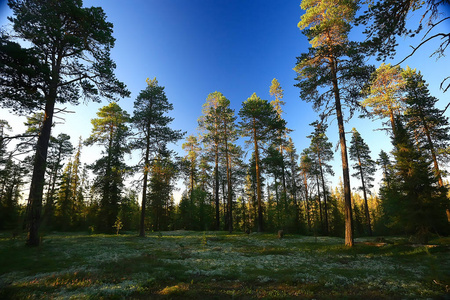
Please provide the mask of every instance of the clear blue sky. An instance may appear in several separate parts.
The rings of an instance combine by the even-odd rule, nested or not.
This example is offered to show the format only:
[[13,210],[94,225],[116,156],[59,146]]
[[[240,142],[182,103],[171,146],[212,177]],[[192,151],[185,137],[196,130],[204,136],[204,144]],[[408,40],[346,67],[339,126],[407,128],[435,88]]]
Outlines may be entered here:
[[[112,51],[112,56],[117,65],[116,76],[125,83],[131,92],[131,98],[119,100],[119,105],[131,114],[133,110],[133,102],[140,90],[146,87],[145,79],[156,77],[160,85],[165,86],[168,99],[175,105],[171,115],[175,120],[171,127],[185,130],[189,134],[196,134],[197,121],[208,93],[220,91],[228,98],[237,114],[242,103],[255,91],[261,98],[270,100],[269,89],[272,79],[277,78],[284,90],[285,112],[284,116],[288,123],[288,127],[294,130],[291,135],[299,153],[310,144],[306,137],[313,129],[308,125],[317,119],[318,114],[312,110],[309,103],[301,101],[298,88],[294,87],[296,74],[292,69],[295,65],[297,57],[310,46],[297,26],[302,13],[299,0],[270,1],[266,0],[136,0],[129,1],[109,0],[84,0],[84,6],[102,6],[109,21],[114,24],[115,47]],[[449,59],[444,58],[437,61],[428,57],[432,52],[433,47],[426,47],[401,65],[421,70],[429,84],[433,95],[441,99],[438,106],[442,108],[448,103],[449,93],[443,94],[438,90],[441,79],[448,75]],[[68,108],[76,113],[65,116],[65,124],[58,124],[52,133],[66,132],[72,136],[72,142],[76,144],[79,136],[88,138],[91,128],[90,119],[95,117],[99,107],[107,103],[100,104],[90,103]],[[355,126],[371,148],[373,158],[377,159],[380,150],[391,151],[390,141],[385,133],[372,130],[381,127],[380,123],[355,117],[346,124],[346,132]],[[328,179],[335,185],[342,174],[339,152],[336,152],[334,165],[336,176]],[[335,146],[338,140],[336,120],[330,118],[329,139]],[[401,45],[399,55],[392,63],[396,63],[407,53],[409,45],[415,41],[400,40]],[[6,118],[19,131],[23,119],[6,114],[3,109],[1,118]],[[0,24],[5,24],[8,11],[5,1],[0,1]],[[82,155],[85,162],[92,162],[99,151],[85,149]],[[175,149],[184,156],[180,141]],[[352,186],[358,185],[357,179],[352,179]],[[417,22],[418,15],[410,21]],[[353,34],[355,38],[360,38],[360,34]],[[379,62],[372,61],[378,68]],[[139,153],[134,153],[134,161]]]

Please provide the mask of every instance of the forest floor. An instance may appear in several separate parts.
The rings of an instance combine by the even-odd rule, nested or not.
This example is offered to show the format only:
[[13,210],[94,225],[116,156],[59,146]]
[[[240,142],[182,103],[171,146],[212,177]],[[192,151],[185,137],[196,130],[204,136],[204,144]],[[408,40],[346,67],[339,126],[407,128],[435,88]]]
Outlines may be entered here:
[[353,248],[344,247],[342,238],[289,235],[279,240],[275,234],[248,234],[240,233],[175,231],[148,234],[146,238],[138,238],[135,233],[113,235],[74,233],[47,233],[39,247],[31,248],[25,246],[25,235],[12,240],[10,232],[0,232],[0,299],[199,299],[282,299],[301,298],[312,299],[351,298],[382,299],[415,298],[449,299],[450,289],[450,238],[432,239],[429,245],[409,245],[406,238],[396,237],[386,237],[386,243],[376,243],[374,238],[358,238]]

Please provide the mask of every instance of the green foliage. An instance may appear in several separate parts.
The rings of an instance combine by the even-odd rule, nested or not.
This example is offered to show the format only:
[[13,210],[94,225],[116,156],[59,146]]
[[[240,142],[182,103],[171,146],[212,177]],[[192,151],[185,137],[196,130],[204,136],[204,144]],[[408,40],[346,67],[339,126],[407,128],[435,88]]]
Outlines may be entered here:
[[[372,55],[377,55],[378,60],[385,60],[388,58],[393,58],[396,53],[396,49],[398,45],[397,39],[401,37],[413,37],[422,31],[426,26],[430,29],[439,28],[439,24],[445,19],[442,12],[445,10],[446,5],[450,4],[449,0],[429,0],[425,1],[413,0],[378,0],[376,1],[363,1],[369,4],[366,11],[357,18],[357,23],[366,26],[364,32],[368,38],[365,43],[366,50]],[[439,57],[443,55],[450,37],[447,33],[439,33],[435,35],[427,37],[428,31],[424,35],[422,43],[414,49],[413,54],[418,47],[434,38],[439,37],[443,40],[435,52]],[[407,26],[407,22],[416,11],[423,13],[418,23]]]
[[[123,84],[114,75],[115,64],[109,56],[115,40],[112,36],[112,24],[106,21],[106,16],[100,7],[83,7],[82,0],[66,0],[60,1],[46,0],[42,1],[32,0],[9,0],[8,4],[14,15],[8,18],[12,25],[10,35],[3,32],[0,37],[0,54],[1,58],[0,77],[0,89],[1,105],[20,113],[34,111],[45,107],[45,115],[35,147],[34,165],[28,200],[29,210],[27,223],[29,232],[27,244],[35,246],[40,243],[38,231],[41,221],[41,213],[45,172],[48,146],[56,103],[65,103],[78,104],[81,98],[100,102],[100,97],[115,99],[116,95],[124,97],[130,95]],[[21,44],[27,44],[27,49],[23,48]]]
[[359,189],[362,190],[364,198],[364,209],[366,222],[369,235],[372,235],[372,230],[371,225],[370,214],[368,205],[367,194],[370,194],[370,190],[373,186],[374,175],[376,170],[375,163],[371,158],[370,154],[370,150],[368,146],[364,141],[358,131],[354,127],[352,130],[352,136],[350,149],[350,158],[356,162],[352,167],[358,171],[352,175],[361,180],[361,185]]
[[450,145],[449,125],[448,118],[444,116],[444,112],[436,107],[438,99],[430,95],[427,85],[420,72],[407,67],[402,74],[406,82],[404,90],[406,94],[405,101],[407,105],[404,115],[407,121],[407,125],[413,132],[418,144],[421,149],[426,151],[428,155],[433,159],[435,176],[438,178],[440,186],[443,186],[441,171],[438,165],[448,162],[449,158],[446,150]]
[[114,101],[108,105],[101,108],[97,114],[98,118],[91,120],[93,126],[91,136],[84,142],[88,145],[99,144],[104,146],[103,157],[97,160],[90,167],[96,176],[93,187],[96,192],[100,197],[99,216],[97,229],[105,231],[110,231],[118,214],[123,186],[123,180],[128,168],[124,162],[124,157],[125,153],[129,152],[126,142],[129,132],[126,123],[129,122],[129,115],[124,111]]
[[[152,166],[151,160],[162,154],[167,152],[166,144],[175,142],[183,137],[184,133],[179,130],[174,130],[168,126],[174,119],[166,115],[169,111],[173,110],[173,105],[168,101],[163,87],[158,85],[158,82],[155,77],[153,80],[146,79],[147,85],[146,89],[141,91],[134,103],[134,114],[131,121],[133,126],[137,131],[131,143],[132,149],[139,149],[143,155],[143,159],[139,166],[143,169],[144,175],[142,193],[142,205],[139,232],[140,230],[140,236],[145,237],[145,220],[147,197],[148,192],[147,189],[149,172]],[[169,180],[165,179],[166,183],[164,188],[158,187],[155,193],[162,192],[165,196],[157,201],[167,202],[167,188],[172,185],[173,172],[169,172]],[[157,175],[154,171],[152,176],[154,188],[158,184],[154,182]],[[161,213],[159,209],[156,209],[157,214]],[[167,157],[171,155],[163,154]],[[163,217],[158,215],[157,218]]]
[[304,29],[304,33],[312,46],[307,53],[303,53],[297,60],[297,64],[294,69],[298,73],[296,86],[300,88],[300,96],[303,101],[313,102],[313,108],[318,111],[323,110],[322,115],[326,117],[336,114],[339,133],[343,172],[346,225],[346,245],[353,246],[350,178],[349,175],[344,123],[342,105],[347,105],[351,115],[359,106],[358,100],[361,96],[361,89],[367,81],[373,68],[366,65],[358,43],[348,41],[348,34],[357,9],[357,1],[327,1],[319,2],[312,0],[303,0],[301,6],[305,11],[298,25],[299,29]]
[[381,197],[384,211],[389,220],[388,227],[391,227],[394,232],[400,232],[416,236],[423,242],[427,242],[430,233],[434,232],[448,234],[449,228],[445,213],[448,206],[448,199],[446,196],[447,189],[437,186],[436,178],[432,174],[429,161],[414,145],[408,132],[399,119],[396,123],[398,133],[393,142],[395,149],[393,153],[396,161],[393,167],[393,173],[390,181],[390,185],[386,186],[381,189]]
[[173,229],[173,213],[174,205],[172,197],[172,194],[175,188],[175,181],[179,171],[179,167],[177,163],[173,158],[174,152],[169,150],[165,148],[159,150],[152,163],[149,172],[150,176],[148,198],[148,205],[150,216],[150,225],[153,231],[157,231]]
[[240,131],[242,137],[248,137],[250,140],[245,142],[254,146],[256,175],[256,193],[258,205],[258,232],[263,231],[263,222],[261,184],[260,159],[259,155],[263,145],[265,142],[270,141],[277,137],[279,131],[285,129],[285,121],[279,118],[276,112],[272,106],[267,100],[262,100],[255,93],[243,103],[239,113],[241,119],[239,131]]

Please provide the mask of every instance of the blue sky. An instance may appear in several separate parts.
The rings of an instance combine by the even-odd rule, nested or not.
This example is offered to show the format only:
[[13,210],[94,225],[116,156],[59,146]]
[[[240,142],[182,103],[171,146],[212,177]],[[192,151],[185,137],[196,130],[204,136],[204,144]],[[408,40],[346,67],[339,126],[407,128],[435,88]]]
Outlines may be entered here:
[[[297,26],[302,13],[299,0],[268,1],[264,0],[135,0],[128,1],[110,0],[84,0],[84,6],[102,6],[107,16],[107,20],[114,24],[115,47],[112,51],[112,56],[117,65],[116,74],[127,86],[131,92],[131,98],[119,100],[119,105],[131,114],[133,110],[133,102],[140,90],[146,87],[145,79],[156,77],[160,85],[165,86],[168,98],[175,106],[170,115],[175,118],[172,128],[185,130],[189,134],[197,134],[197,120],[201,113],[202,106],[208,94],[217,91],[222,92],[230,101],[237,114],[242,103],[255,91],[261,98],[270,100],[269,89],[272,79],[277,78],[284,90],[285,112],[284,116],[290,128],[294,130],[291,134],[298,152],[309,146],[309,140],[305,137],[313,131],[309,124],[317,119],[318,114],[313,111],[309,103],[301,101],[298,88],[294,87],[296,74],[292,69],[295,65],[297,57],[310,46]],[[448,103],[449,94],[443,94],[439,89],[440,80],[448,75],[449,59],[443,58],[438,61],[428,57],[432,52],[433,46],[426,46],[403,64],[421,70],[429,84],[433,95],[441,99],[438,106],[442,108]],[[53,135],[63,132],[69,133],[75,146],[80,135],[84,140],[89,136],[91,129],[90,119],[95,118],[99,108],[108,103],[104,102],[100,104],[90,103],[68,108],[76,113],[63,116],[66,124],[56,124]],[[373,158],[377,159],[380,150],[391,151],[390,140],[384,132],[372,130],[381,127],[380,121],[362,120],[355,117],[346,124],[346,132],[355,126],[371,148]],[[1,110],[2,118],[6,118],[19,133],[23,119]],[[339,150],[335,155],[334,165],[336,176],[329,179],[334,186],[342,175]],[[418,41],[400,40],[399,56],[392,63],[396,63],[409,52],[408,46]],[[86,147],[82,155],[85,162],[93,162],[99,154],[99,149]],[[335,146],[338,141],[336,121],[331,118],[328,136]],[[5,1],[0,1],[0,24],[6,24],[6,15],[10,14]],[[173,147],[183,155],[180,142]],[[130,162],[138,159],[138,153],[134,153]],[[352,186],[358,185],[357,179],[352,179]],[[362,38],[357,32],[351,37]],[[420,15],[409,20],[414,23]],[[372,61],[377,67],[380,62]]]

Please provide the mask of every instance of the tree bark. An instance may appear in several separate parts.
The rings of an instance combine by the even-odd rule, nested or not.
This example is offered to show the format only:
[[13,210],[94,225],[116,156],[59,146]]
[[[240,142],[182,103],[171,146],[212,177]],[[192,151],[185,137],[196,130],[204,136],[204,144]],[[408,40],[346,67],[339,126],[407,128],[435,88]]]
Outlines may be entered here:
[[354,245],[352,212],[351,197],[350,178],[349,173],[348,158],[346,144],[344,124],[341,105],[339,88],[338,85],[336,68],[334,58],[330,62],[332,76],[333,90],[335,98],[335,105],[336,113],[338,124],[341,153],[343,174],[344,194],[345,227],[345,245],[351,247]]
[[257,121],[253,120],[253,125],[254,123],[253,130],[254,136],[255,158],[256,177],[257,183],[257,191],[258,213],[258,232],[263,232],[263,218],[262,207],[261,182],[260,178],[259,161],[259,152],[257,140],[256,127],[256,122]]
[[219,183],[218,164],[218,146],[216,143],[215,160],[215,167],[214,171],[215,175],[215,199],[216,219],[216,230],[220,230],[220,212],[219,193]]
[[27,229],[28,231],[26,245],[31,246],[37,246],[40,244],[39,229],[41,221],[42,201],[47,157],[49,141],[50,137],[56,96],[56,88],[55,88],[52,96],[48,97],[46,102],[44,119],[40,133],[38,138],[34,160],[34,165],[28,201]]
[[368,229],[369,236],[372,236],[372,233],[370,215],[368,205],[367,195],[366,190],[364,178],[360,156],[358,149],[357,150],[358,163],[360,172],[362,186],[364,199],[365,207],[365,211],[366,221]]
[[323,193],[324,205],[324,212],[325,222],[324,227],[325,231],[325,235],[328,235],[328,229],[329,225],[328,218],[327,199],[327,197],[325,183],[323,172],[322,164],[321,163],[321,159],[319,155],[319,162],[320,172],[322,184]]
[[144,169],[143,188],[142,195],[141,212],[140,219],[139,236],[141,237],[145,237],[145,220],[146,204],[147,188],[148,180],[149,158],[149,132],[147,132],[146,140],[147,144],[146,147],[146,151],[144,159]]

